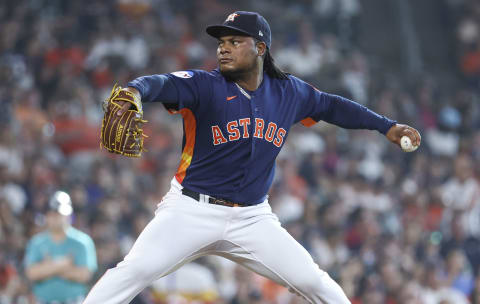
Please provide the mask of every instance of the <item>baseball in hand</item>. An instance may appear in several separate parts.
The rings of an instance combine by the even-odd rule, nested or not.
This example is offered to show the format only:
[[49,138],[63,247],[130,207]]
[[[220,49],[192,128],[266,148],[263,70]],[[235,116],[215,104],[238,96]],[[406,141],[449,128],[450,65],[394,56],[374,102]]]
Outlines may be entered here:
[[411,141],[409,137],[407,136],[402,136],[401,140],[401,148],[406,152],[411,152],[415,151],[418,147],[419,146],[414,146]]

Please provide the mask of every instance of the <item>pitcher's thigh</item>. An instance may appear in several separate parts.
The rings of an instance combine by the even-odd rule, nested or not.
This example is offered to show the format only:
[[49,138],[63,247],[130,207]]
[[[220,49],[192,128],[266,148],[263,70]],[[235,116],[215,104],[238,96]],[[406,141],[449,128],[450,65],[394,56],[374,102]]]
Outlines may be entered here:
[[273,280],[281,283],[313,303],[333,303],[337,304],[350,303],[339,285],[324,271],[320,269],[306,249],[297,242],[280,224],[276,219],[271,218],[267,218],[246,227],[232,234],[231,241],[242,250],[235,253],[237,259],[231,258],[256,272]]
[[[188,211],[171,209],[173,210],[160,210],[144,229],[127,255],[116,267],[108,270],[94,286],[87,297],[84,303],[99,303],[110,304],[127,303],[144,288],[154,280],[171,272],[190,260],[208,251],[208,247],[215,242],[218,237],[213,231],[219,230],[193,220],[202,214],[192,210]],[[216,223],[209,222],[210,226]]]
[[192,206],[190,210],[186,210],[180,206],[175,206],[172,208],[167,208],[160,210],[142,232],[125,258],[118,266],[125,264],[132,264],[139,276],[164,275],[172,269],[176,264],[181,263],[216,241],[221,234],[214,229],[217,223],[210,221],[207,225],[202,218],[206,215],[204,210],[195,210],[197,206]]

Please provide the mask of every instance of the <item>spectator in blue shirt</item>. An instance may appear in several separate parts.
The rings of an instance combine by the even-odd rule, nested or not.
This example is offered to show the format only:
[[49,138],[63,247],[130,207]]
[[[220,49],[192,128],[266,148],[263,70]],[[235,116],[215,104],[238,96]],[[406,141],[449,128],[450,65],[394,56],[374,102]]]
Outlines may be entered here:
[[80,303],[86,295],[87,285],[97,268],[97,261],[94,243],[88,235],[70,226],[70,216],[73,210],[70,197],[66,192],[58,191],[50,198],[46,215],[47,230],[34,236],[28,243],[24,259],[26,276],[33,283],[33,292],[39,304],[73,304]]

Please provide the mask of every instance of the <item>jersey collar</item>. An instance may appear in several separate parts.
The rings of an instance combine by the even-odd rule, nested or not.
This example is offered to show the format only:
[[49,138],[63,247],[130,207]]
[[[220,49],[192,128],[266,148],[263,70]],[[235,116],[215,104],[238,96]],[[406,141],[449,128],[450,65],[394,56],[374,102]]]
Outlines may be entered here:
[[250,93],[249,95],[240,85],[239,85],[235,82],[234,82],[237,87],[243,95],[249,99],[251,99]]

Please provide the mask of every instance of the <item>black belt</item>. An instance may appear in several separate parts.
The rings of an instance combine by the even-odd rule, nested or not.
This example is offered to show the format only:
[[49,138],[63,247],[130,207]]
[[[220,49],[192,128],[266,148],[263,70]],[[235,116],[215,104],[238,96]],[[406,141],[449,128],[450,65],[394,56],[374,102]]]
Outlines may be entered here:
[[[209,197],[208,202],[210,204],[220,205],[224,206],[233,207],[246,207],[251,206],[251,204],[239,203],[232,202],[224,199]],[[200,201],[200,193],[184,188],[182,190],[182,194],[190,197],[198,201]]]

